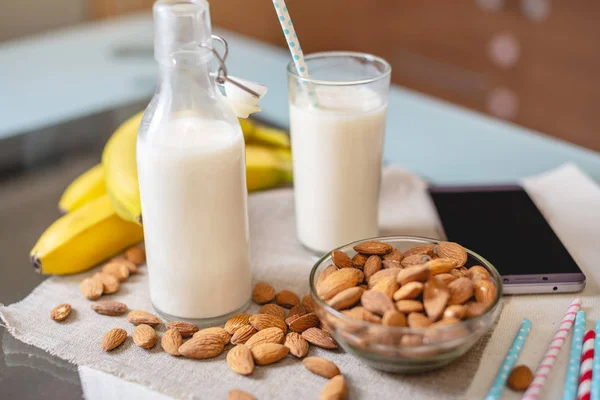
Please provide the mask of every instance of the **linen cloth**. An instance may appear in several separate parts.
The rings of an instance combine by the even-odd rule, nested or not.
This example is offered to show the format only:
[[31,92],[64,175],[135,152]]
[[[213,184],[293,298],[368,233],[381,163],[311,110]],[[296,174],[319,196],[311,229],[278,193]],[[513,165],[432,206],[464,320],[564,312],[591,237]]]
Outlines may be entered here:
[[[104,333],[114,327],[121,327],[131,333],[134,327],[126,321],[126,316],[110,317],[96,314],[90,308],[90,302],[82,297],[79,291],[80,280],[93,274],[94,270],[75,276],[50,278],[41,284],[24,300],[9,306],[0,306],[0,316],[11,333],[18,339],[78,365],[105,372],[176,398],[224,399],[231,388],[247,390],[259,399],[284,399],[317,398],[326,380],[307,371],[298,360],[290,357],[270,366],[257,367],[251,377],[242,377],[230,370],[225,361],[226,353],[212,360],[191,360],[169,356],[158,345],[152,350],[137,348],[130,338],[116,350],[105,354],[98,345]],[[533,321],[533,329],[518,363],[525,363],[534,369],[541,358],[568,304],[575,295],[553,295],[506,296],[503,310],[496,328],[481,340],[463,357],[443,369],[418,375],[395,375],[374,370],[341,350],[333,352],[311,347],[310,355],[324,356],[337,364],[348,381],[350,398],[373,399],[412,398],[425,399],[482,398],[489,388],[523,318],[527,317]],[[593,269],[598,257],[597,243],[600,236],[600,188],[573,165],[565,165],[545,175],[525,180],[525,187],[588,277],[587,287],[581,296],[590,321],[599,317],[598,279],[600,271]],[[316,258],[301,247],[296,238],[292,189],[281,189],[250,195],[249,206],[253,278],[270,282],[277,290],[290,289],[301,295],[308,294],[308,274]],[[398,168],[391,167],[384,169],[380,202],[380,226],[382,235],[409,234],[432,237],[442,237],[439,222],[422,180]],[[131,277],[117,294],[103,297],[124,302],[132,309],[152,310],[148,290],[146,270],[143,266],[140,273]],[[565,346],[554,368],[546,393],[547,398],[561,397],[569,346]],[[59,324],[49,319],[49,311],[63,301],[70,303],[74,311],[67,321]],[[86,396],[92,396],[94,384],[85,383]],[[504,398],[519,397],[507,389]],[[162,325],[157,329],[160,335],[165,331]]]

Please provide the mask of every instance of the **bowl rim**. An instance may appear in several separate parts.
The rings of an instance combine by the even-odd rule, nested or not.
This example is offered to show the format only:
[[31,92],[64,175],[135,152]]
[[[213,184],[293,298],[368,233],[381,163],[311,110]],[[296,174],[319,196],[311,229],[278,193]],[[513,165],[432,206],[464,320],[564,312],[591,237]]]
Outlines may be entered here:
[[[324,254],[312,267],[309,277],[309,284],[311,295],[315,301],[329,313],[342,320],[368,328],[373,327],[380,329],[385,329],[391,333],[408,334],[423,334],[430,327],[420,328],[385,326],[374,322],[365,321],[350,317],[331,307],[322,299],[318,296],[314,282],[315,275],[318,268],[326,259],[331,257],[331,253],[335,250],[340,250],[347,247],[352,247],[357,244],[368,241],[412,241],[418,244],[436,244],[444,241],[438,239],[408,235],[390,235],[388,236],[380,236],[358,240],[346,244],[336,248]],[[491,273],[495,281],[497,290],[497,294],[493,304],[481,315],[465,320],[461,320],[461,324],[455,324],[437,327],[441,331],[456,329],[457,325],[464,325],[473,323],[495,312],[503,295],[503,288],[501,276],[495,267],[486,259],[475,252],[463,246],[467,253],[475,258],[483,264]]]

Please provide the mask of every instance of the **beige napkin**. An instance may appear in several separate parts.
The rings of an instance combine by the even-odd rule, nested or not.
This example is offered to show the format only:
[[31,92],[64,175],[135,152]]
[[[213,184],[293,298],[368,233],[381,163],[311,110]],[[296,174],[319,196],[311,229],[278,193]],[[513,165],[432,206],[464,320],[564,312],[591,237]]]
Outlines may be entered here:
[[[91,272],[77,276],[50,278],[39,286],[24,301],[0,309],[0,315],[11,333],[17,338],[77,364],[112,374],[174,397],[211,399],[224,398],[230,388],[240,388],[248,391],[260,399],[281,398],[316,398],[326,380],[307,372],[297,360],[288,358],[272,366],[259,367],[251,377],[240,377],[227,368],[224,354],[213,360],[199,361],[174,358],[163,352],[159,346],[149,351],[138,348],[129,340],[118,349],[110,353],[102,352],[98,343],[104,332],[113,327],[122,327],[131,333],[132,327],[125,318],[100,316],[89,309],[90,302],[80,297],[78,283]],[[351,398],[379,399],[398,398],[481,398],[486,392],[522,318],[526,316],[533,321],[534,327],[523,356],[528,365],[536,365],[572,296],[565,295],[509,297],[494,334],[478,342],[468,354],[446,368],[426,374],[406,376],[383,373],[367,367],[348,354],[312,348],[310,354],[324,356],[336,362],[348,380]],[[303,250],[296,240],[292,192],[289,188],[251,195],[249,201],[253,272],[255,280],[268,280],[278,289],[288,288],[300,294],[308,293],[308,274],[315,258]],[[527,182],[527,187],[584,269],[588,274],[588,287],[584,295],[584,307],[597,306],[597,291],[589,273],[593,248],[583,237],[600,232],[600,189],[573,166],[566,166],[547,175]],[[380,221],[382,234],[408,234],[435,236],[439,229],[439,223],[421,180],[397,168],[386,168],[383,173]],[[132,309],[152,309],[148,295],[145,268],[140,274],[131,278],[116,295],[106,297],[123,301]],[[48,314],[53,305],[69,301],[77,312],[66,323],[58,324],[49,319]],[[562,379],[566,362],[562,357],[555,367],[555,373]],[[557,386],[561,390],[563,382],[552,382]]]

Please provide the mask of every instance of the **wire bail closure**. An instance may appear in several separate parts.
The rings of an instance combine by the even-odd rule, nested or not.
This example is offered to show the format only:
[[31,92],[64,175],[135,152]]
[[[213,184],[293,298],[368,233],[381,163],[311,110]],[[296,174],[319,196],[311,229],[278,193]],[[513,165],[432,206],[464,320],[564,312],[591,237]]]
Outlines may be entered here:
[[218,85],[223,86],[225,82],[229,82],[253,96],[253,97],[260,98],[259,94],[253,90],[239,82],[229,77],[227,72],[226,61],[229,52],[228,45],[227,41],[223,37],[213,34],[212,39],[217,41],[221,43],[224,47],[224,51],[223,55],[219,54],[214,47],[204,46],[211,51],[219,63],[219,67],[216,75],[215,80]]

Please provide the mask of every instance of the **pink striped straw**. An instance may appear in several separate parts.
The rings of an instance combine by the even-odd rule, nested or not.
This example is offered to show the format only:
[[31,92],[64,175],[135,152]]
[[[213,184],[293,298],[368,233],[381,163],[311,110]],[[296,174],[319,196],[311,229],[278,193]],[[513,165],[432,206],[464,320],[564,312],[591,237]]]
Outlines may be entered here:
[[591,394],[592,373],[593,374],[592,368],[594,356],[594,348],[595,334],[594,330],[589,330],[585,332],[581,361],[579,382],[579,386],[577,394],[577,400],[590,400]]
[[577,312],[581,306],[581,298],[575,298],[569,306],[560,324],[559,328],[555,334],[542,360],[537,368],[532,382],[523,396],[521,400],[534,400],[538,399],[543,389],[550,372],[559,352],[566,339],[566,337],[573,324]]

